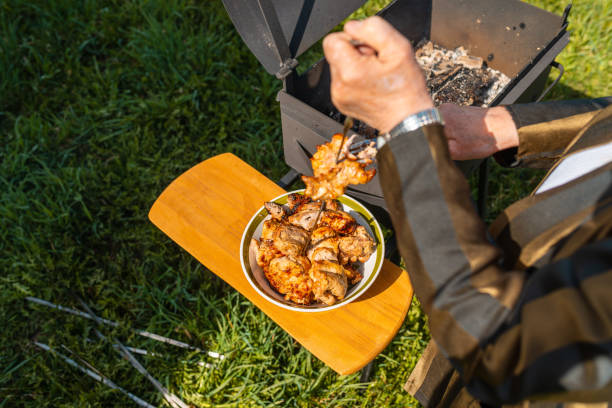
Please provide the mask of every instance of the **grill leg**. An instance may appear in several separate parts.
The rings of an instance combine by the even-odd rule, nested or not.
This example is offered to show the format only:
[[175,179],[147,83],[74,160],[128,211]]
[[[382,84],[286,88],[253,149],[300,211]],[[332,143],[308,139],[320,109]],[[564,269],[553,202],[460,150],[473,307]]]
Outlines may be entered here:
[[284,189],[285,189],[296,181],[299,175],[297,171],[292,168],[277,182],[278,185]]
[[360,382],[363,383],[368,382],[372,372],[373,368],[374,361],[370,361],[366,366],[362,368],[361,373]]
[[478,193],[477,206],[480,217],[484,219],[487,211],[486,204],[488,193],[488,174],[489,172],[488,159],[484,159],[479,168]]

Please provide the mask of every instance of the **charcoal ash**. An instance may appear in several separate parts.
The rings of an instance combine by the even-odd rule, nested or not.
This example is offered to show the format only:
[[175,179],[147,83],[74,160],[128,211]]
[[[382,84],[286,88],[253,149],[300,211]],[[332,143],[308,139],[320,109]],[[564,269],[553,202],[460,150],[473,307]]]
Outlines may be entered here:
[[[469,55],[465,47],[459,47],[453,50],[449,50],[439,46],[430,41],[421,41],[415,48],[415,56],[418,63],[424,72],[426,83],[436,107],[444,103],[452,103],[464,106],[488,106],[510,81],[506,75],[487,66],[486,62],[481,58]],[[365,123],[355,120],[353,131],[367,138],[372,138],[378,136],[378,131]],[[343,123],[345,116],[336,110],[329,112],[329,116],[338,122]]]
[[464,106],[479,106],[484,105],[487,87],[483,84],[489,83],[491,79],[490,74],[483,70],[475,70],[462,67],[457,67],[446,76],[438,76],[428,83],[428,87],[435,105],[438,106],[444,103],[453,103]]
[[430,41],[421,41],[416,47],[415,57],[424,72],[427,85],[436,106],[446,103],[453,103],[465,106],[488,106],[510,81],[506,75],[487,66],[486,62],[481,58],[469,55],[465,47],[459,47],[453,50],[444,49]]

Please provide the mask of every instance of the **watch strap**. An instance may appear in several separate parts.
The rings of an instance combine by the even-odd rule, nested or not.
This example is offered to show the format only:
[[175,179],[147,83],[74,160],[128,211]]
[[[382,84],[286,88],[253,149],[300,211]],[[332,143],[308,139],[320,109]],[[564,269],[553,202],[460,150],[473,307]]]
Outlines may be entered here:
[[377,147],[380,148],[389,141],[398,135],[407,133],[415,130],[427,125],[434,124],[439,124],[444,125],[444,122],[438,108],[431,108],[426,110],[418,112],[409,116],[403,120],[387,133],[379,136],[377,140]]

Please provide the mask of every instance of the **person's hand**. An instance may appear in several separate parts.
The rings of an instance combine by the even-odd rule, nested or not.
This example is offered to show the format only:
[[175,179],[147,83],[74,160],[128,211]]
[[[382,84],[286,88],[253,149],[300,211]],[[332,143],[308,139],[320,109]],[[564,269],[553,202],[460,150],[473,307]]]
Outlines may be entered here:
[[334,104],[341,112],[365,122],[382,132],[387,132],[411,114],[433,107],[433,103],[426,86],[422,71],[415,59],[411,44],[405,37],[380,17],[371,17],[362,21],[350,21],[345,24],[343,32],[329,34],[323,41],[324,52],[330,66],[331,78],[331,97]]
[[464,160],[485,158],[501,150],[518,146],[518,135],[516,127],[509,112],[504,107],[484,108],[468,106],[459,106],[452,104],[443,104],[438,108],[445,123],[445,131],[451,156],[455,160]]

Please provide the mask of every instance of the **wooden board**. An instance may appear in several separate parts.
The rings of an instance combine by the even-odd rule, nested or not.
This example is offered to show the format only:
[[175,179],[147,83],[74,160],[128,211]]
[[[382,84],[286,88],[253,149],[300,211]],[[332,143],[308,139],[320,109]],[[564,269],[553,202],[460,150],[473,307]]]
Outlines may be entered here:
[[241,236],[249,220],[264,202],[284,193],[283,189],[234,155],[227,153],[209,159],[195,166],[173,181],[157,199],[149,213],[150,220],[180,246],[251,301],[307,349],[339,374],[348,374],[356,372],[377,356],[386,346],[398,331],[410,306],[413,290],[406,272],[391,262],[385,261],[378,278],[365,294],[350,304],[330,311],[314,313],[303,313],[283,309],[265,300],[250,286],[243,273],[239,257]]

